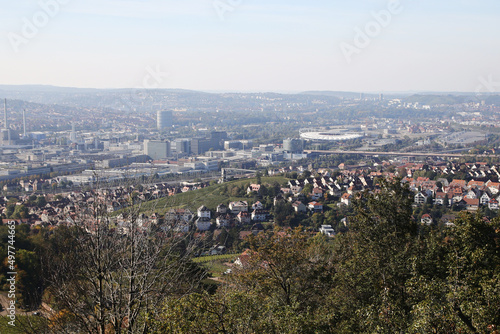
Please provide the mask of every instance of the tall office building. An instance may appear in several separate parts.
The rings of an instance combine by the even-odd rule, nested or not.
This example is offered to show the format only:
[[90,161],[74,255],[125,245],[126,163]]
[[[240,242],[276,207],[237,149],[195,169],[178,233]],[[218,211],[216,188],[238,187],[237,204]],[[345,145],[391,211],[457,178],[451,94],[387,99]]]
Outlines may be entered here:
[[211,149],[211,140],[207,138],[199,137],[197,138],[192,138],[191,141],[191,153],[195,154],[196,155],[203,154]]
[[11,135],[11,131],[8,123],[7,108],[7,99],[4,99],[4,127],[1,131],[1,140],[3,145],[12,145]]
[[303,151],[303,140],[301,139],[285,139],[283,142],[283,150],[291,153],[298,153]]
[[210,134],[210,144],[212,149],[217,150],[222,150],[224,147],[224,141],[226,141],[228,137],[226,132],[220,131],[212,131]]
[[76,143],[77,142],[76,131],[75,123],[73,121],[72,125],[72,129],[70,135],[70,140],[72,143]]
[[157,113],[157,129],[160,131],[165,130],[163,129],[171,128],[173,124],[173,118],[172,111],[166,110],[159,110]]
[[165,159],[170,156],[171,156],[171,151],[170,142],[168,141],[161,141],[145,140],[144,143],[144,153],[150,157],[154,160],[158,160]]
[[175,139],[173,143],[172,144],[172,149],[174,149],[175,150],[177,154],[190,154],[191,152],[191,139],[185,138],[181,138],[179,139]]
[[227,138],[227,133],[222,131],[212,131],[205,137],[196,137],[191,139],[191,153],[196,155],[203,154],[208,151],[212,149],[213,150],[222,150],[224,147],[224,143]]

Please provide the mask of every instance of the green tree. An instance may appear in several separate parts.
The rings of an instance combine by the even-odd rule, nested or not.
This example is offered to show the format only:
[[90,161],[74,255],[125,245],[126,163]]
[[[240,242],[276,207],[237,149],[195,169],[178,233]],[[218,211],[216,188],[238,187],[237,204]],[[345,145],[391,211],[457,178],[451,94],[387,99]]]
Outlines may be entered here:
[[414,254],[413,245],[417,236],[417,224],[411,220],[412,195],[407,186],[403,187],[397,181],[390,183],[381,180],[382,190],[376,194],[363,193],[354,203],[355,216],[350,219],[349,232],[337,237],[338,271],[335,279],[337,283],[331,294],[331,308],[338,310],[339,326],[348,332],[379,332],[388,333],[405,332],[407,323],[411,313],[411,306],[405,284],[410,277],[411,259]]
[[39,196],[36,201],[36,206],[40,208],[45,207],[47,203],[46,198],[43,196]]
[[170,299],[166,304],[156,324],[155,333],[175,332],[182,333],[328,333],[332,313],[323,308],[326,294],[332,282],[331,257],[331,247],[322,236],[311,238],[300,229],[286,231],[277,230],[251,238],[249,257],[243,268],[234,268],[233,273],[227,278],[229,282],[220,287],[214,295],[198,293],[179,299]]
[[458,219],[454,221],[455,226],[443,232],[433,232],[426,238],[421,241],[421,250],[420,255],[414,258],[414,274],[412,280],[408,282],[409,291],[414,299],[413,303],[414,307],[411,329],[420,332],[447,332],[484,333],[488,332],[488,328],[498,328],[500,324],[500,225],[497,219],[490,224],[483,221],[480,216],[474,216],[469,213],[461,213]]
[[16,254],[16,265],[18,274],[16,278],[18,283],[17,288],[21,296],[20,301],[23,306],[28,309],[34,309],[38,307],[41,301],[43,289],[43,280],[40,262],[38,255],[34,251],[30,251],[23,249],[19,249]]
[[287,202],[280,201],[276,203],[276,204],[273,208],[272,212],[274,217],[274,220],[277,225],[282,226],[288,225],[290,224],[290,220],[293,218],[294,212],[293,208],[291,204]]
[[311,194],[313,189],[314,188],[312,184],[306,184],[302,190],[301,193],[307,196]]
[[23,205],[19,205],[17,206],[16,206],[11,218],[16,219],[24,219],[28,217],[29,215],[29,210]]

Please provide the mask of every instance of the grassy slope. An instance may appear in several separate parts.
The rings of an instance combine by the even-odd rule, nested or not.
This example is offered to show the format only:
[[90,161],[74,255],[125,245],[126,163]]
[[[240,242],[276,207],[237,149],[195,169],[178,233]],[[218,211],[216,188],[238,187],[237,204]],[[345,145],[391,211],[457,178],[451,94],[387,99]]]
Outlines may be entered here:
[[202,265],[211,273],[212,277],[221,277],[226,270],[231,267],[226,266],[225,263],[233,261],[238,258],[240,254],[226,254],[224,255],[218,255],[201,257],[193,259],[193,261]]
[[21,334],[27,332],[22,328],[27,328],[18,322],[21,321],[26,325],[28,322],[33,325],[38,324],[42,324],[45,322],[45,318],[40,317],[36,316],[30,316],[29,321],[28,320],[27,316],[17,315],[14,327],[7,323],[11,320],[5,316],[0,318],[0,334]]
[[212,255],[194,258],[192,262],[199,263],[203,263],[221,260],[227,261],[234,260],[239,257],[240,254],[225,254],[223,255]]
[[[243,185],[256,182],[255,178],[250,179],[243,179],[210,186],[202,189],[179,194],[156,201],[149,202],[142,205],[142,211],[150,212],[153,211],[162,214],[172,208],[188,208],[194,212],[201,206],[204,205],[214,211],[218,205],[222,203],[227,204],[232,201],[243,200],[249,200],[245,197],[233,197],[226,193],[221,192],[225,185],[230,188],[232,186],[243,186]],[[271,177],[262,177],[262,184],[272,184],[273,182],[277,182],[283,185],[287,183],[287,178],[280,176],[275,176]]]
[[8,325],[8,321],[10,321],[10,319],[6,317],[0,317],[0,326],[1,330],[0,333],[5,334],[13,334],[22,333],[22,331],[16,327],[11,327],[13,326]]

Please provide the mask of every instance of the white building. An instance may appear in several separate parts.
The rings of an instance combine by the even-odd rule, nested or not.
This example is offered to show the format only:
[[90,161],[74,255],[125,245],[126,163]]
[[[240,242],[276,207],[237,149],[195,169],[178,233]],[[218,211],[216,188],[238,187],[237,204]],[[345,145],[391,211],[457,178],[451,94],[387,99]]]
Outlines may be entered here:
[[320,229],[318,230],[323,234],[324,234],[329,237],[331,237],[335,236],[335,232],[331,225],[322,225]]
[[200,218],[206,218],[210,219],[211,217],[211,211],[204,205],[199,208],[198,208],[197,212],[197,216]]

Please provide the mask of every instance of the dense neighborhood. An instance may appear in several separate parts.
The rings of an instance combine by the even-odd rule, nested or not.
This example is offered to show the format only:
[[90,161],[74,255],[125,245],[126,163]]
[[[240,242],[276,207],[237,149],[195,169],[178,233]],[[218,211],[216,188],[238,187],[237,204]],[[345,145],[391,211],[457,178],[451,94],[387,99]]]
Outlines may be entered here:
[[[323,216],[330,210],[341,210],[345,216],[336,216],[334,221],[321,218],[313,227],[318,231],[334,237],[333,228],[347,227],[350,207],[358,192],[378,192],[381,179],[393,180],[397,178],[414,193],[414,219],[424,224],[451,224],[460,210],[475,211],[488,209],[489,218],[496,216],[500,199],[500,166],[482,162],[464,163],[440,161],[423,163],[415,163],[404,161],[382,161],[371,166],[356,165],[350,166],[342,164],[333,168],[320,168],[316,170],[303,166],[268,170],[265,174],[290,176],[285,183],[278,185],[266,184],[265,177],[258,183],[250,183],[240,191],[247,199],[223,202],[213,207],[202,205],[196,208],[182,207],[153,207],[141,209],[137,219],[139,227],[144,228],[154,225],[166,230],[172,229],[185,233],[191,230],[199,232],[238,228],[242,237],[264,231],[270,222],[285,226],[288,221],[276,219],[279,210],[289,210],[302,217]],[[146,186],[141,185],[69,192],[36,196],[30,193],[39,186],[38,180],[22,181],[18,184],[25,189],[25,195],[0,197],[0,209],[4,218],[14,219],[18,224],[28,224],[33,228],[40,226],[74,225],[78,219],[88,222],[90,231],[93,223],[85,214],[85,210],[98,203],[104,206],[112,226],[126,234],[128,217],[121,212],[124,208],[135,207],[156,199],[171,198],[178,194],[195,191],[212,186],[207,182],[173,185],[161,183]],[[441,207],[439,211],[428,209]]]

